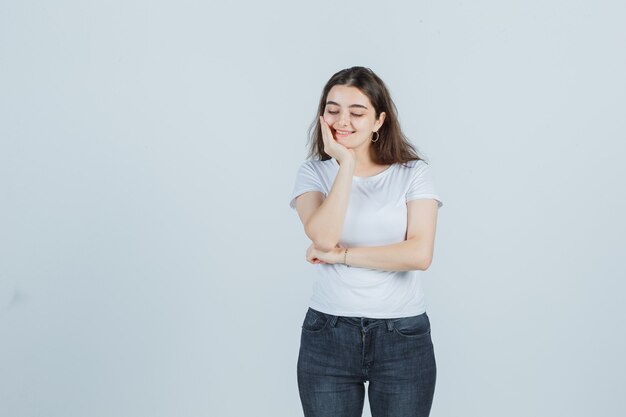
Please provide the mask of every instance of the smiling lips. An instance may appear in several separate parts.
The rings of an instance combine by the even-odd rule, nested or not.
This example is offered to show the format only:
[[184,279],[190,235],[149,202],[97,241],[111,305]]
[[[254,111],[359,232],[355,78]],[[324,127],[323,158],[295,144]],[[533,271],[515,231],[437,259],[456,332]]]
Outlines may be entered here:
[[336,133],[338,138],[343,138],[348,136],[354,132],[351,131],[335,130]]

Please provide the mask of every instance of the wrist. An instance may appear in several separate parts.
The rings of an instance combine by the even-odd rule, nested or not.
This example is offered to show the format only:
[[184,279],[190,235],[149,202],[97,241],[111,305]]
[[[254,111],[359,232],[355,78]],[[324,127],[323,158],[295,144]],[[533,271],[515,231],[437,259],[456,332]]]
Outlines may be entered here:
[[342,247],[338,247],[333,249],[334,255],[334,263],[338,264],[342,264],[344,261],[344,256],[345,248]]
[[356,166],[356,161],[354,157],[347,157],[340,160],[337,160],[337,162],[340,166],[340,168],[345,167],[343,168],[347,168],[353,172]]
[[339,263],[346,265],[348,265],[348,259],[349,253],[348,255],[349,249],[350,248],[340,248],[341,250],[339,254]]

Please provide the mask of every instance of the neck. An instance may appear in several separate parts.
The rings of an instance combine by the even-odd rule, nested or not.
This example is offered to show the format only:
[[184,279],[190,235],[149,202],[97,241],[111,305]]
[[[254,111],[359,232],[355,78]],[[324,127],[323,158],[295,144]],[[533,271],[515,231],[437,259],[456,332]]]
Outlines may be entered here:
[[355,149],[355,154],[356,158],[355,165],[355,171],[364,171],[376,165],[372,159],[369,152],[369,148],[365,147],[360,149]]

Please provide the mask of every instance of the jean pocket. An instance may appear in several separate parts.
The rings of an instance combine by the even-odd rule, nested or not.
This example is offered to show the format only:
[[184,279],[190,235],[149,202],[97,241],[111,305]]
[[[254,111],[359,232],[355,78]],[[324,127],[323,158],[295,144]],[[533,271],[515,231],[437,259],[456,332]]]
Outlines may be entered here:
[[326,326],[329,320],[324,314],[313,309],[309,308],[306,314],[302,325],[302,329],[308,332],[321,332]]
[[416,316],[405,317],[394,320],[394,331],[402,337],[413,338],[418,338],[429,335],[431,330],[429,319],[425,312]]

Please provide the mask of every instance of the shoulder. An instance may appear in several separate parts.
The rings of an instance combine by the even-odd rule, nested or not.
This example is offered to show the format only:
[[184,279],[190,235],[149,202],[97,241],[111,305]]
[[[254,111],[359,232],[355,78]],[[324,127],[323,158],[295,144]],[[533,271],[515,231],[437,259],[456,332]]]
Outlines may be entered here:
[[312,166],[320,167],[333,166],[334,164],[334,160],[335,159],[332,158],[325,160],[307,160],[303,162],[306,163]]
[[430,164],[426,161],[422,159],[419,160],[411,160],[405,163],[408,166],[413,168],[418,167],[426,166]]
[[306,160],[301,163],[300,168],[302,170],[321,172],[329,170],[333,168],[334,164],[333,159],[323,160]]
[[400,163],[398,164],[402,169],[407,170],[414,173],[419,173],[429,169],[429,163],[424,160],[420,159],[421,160],[411,160],[404,163]]

